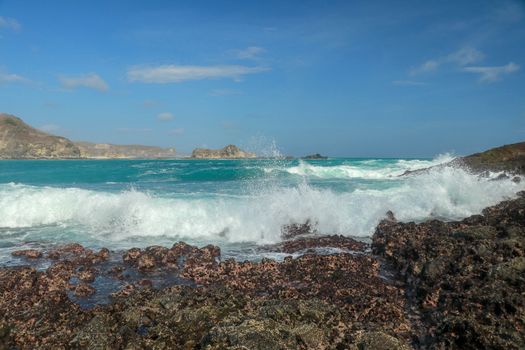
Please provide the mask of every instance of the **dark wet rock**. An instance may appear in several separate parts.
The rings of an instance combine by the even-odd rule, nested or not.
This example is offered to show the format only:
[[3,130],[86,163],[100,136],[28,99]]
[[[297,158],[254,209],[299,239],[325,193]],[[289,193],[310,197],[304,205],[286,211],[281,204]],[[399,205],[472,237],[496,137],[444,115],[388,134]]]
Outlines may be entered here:
[[144,287],[151,287],[153,286],[153,282],[151,280],[147,279],[142,279],[137,282],[138,285]]
[[344,345],[344,326],[340,326],[343,320],[341,313],[332,305],[316,300],[307,301],[297,300],[269,300],[258,303],[255,312],[244,314],[240,317],[234,314],[226,317],[213,327],[201,341],[201,346],[215,348],[240,348],[244,347],[250,349],[297,349],[301,348],[312,349],[320,349],[327,348],[336,344]]
[[96,289],[92,286],[86,283],[79,283],[74,289],[75,296],[80,297],[80,298],[89,296],[95,293],[96,291]]
[[444,348],[471,349],[487,348],[496,349],[516,349],[525,348],[525,300],[523,293],[525,286],[525,198],[518,198],[484,209],[482,215],[478,215],[456,222],[429,221],[421,224],[382,221],[373,236],[373,252],[382,256],[397,269],[402,279],[406,282],[409,308],[416,309],[421,315],[421,322],[417,326],[419,336],[417,342],[419,346],[439,349]]
[[318,153],[314,154],[313,154],[302,157],[302,159],[313,160],[324,160],[328,158],[328,157],[322,155]]
[[123,261],[128,264],[136,267],[142,271],[150,271],[156,269],[177,269],[184,265],[192,265],[213,266],[217,264],[217,260],[220,256],[220,248],[216,246],[210,245],[200,248],[195,247],[182,242],[179,242],[169,249],[165,247],[157,246],[152,246],[142,250],[138,248],[133,248],[125,252],[123,256]]
[[317,224],[307,220],[306,222],[301,224],[295,223],[282,226],[281,231],[281,236],[283,240],[287,240],[292,239],[298,236],[305,235],[314,234],[317,232],[316,228]]
[[76,273],[76,277],[80,280],[84,282],[93,282],[95,279],[97,274],[97,270],[93,268],[85,268],[87,269],[82,269]]
[[410,350],[412,347],[408,344],[388,334],[378,331],[373,332],[365,332],[357,336],[355,341],[349,349],[352,350]]
[[264,247],[260,250],[289,253],[290,254],[314,248],[337,248],[343,250],[358,252],[363,252],[368,248],[368,244],[354,240],[354,239],[340,235],[333,235],[329,236],[300,237],[277,244]]
[[[177,242],[172,248],[152,247],[124,252],[122,263],[108,268],[93,264],[92,257],[100,254],[75,246],[73,250],[60,251],[60,257],[45,271],[39,272],[32,268],[0,268],[0,325],[9,331],[0,339],[7,347],[92,348],[203,348],[214,349],[248,347],[255,349],[288,349],[349,348],[361,333],[369,329],[379,329],[403,343],[409,341],[412,332],[410,323],[405,317],[405,303],[402,289],[381,279],[379,262],[371,256],[355,256],[351,254],[309,255],[294,259],[288,258],[281,263],[268,259],[257,262],[220,261],[220,248],[210,245],[200,248]],[[82,309],[67,296],[73,294],[79,303],[96,295],[96,281],[105,275],[129,275],[126,285],[116,292],[111,292],[111,304]],[[199,287],[177,286],[155,289],[152,279],[174,262],[181,277],[196,283]],[[348,246],[358,244],[339,236],[322,238],[319,242],[340,243]],[[146,258],[151,262],[152,269],[140,269]],[[16,300],[16,307],[10,304],[12,300]]]
[[133,265],[137,262],[142,253],[141,249],[139,248],[131,248],[124,253],[123,257],[123,261],[126,263]]
[[101,248],[99,252],[97,254],[98,258],[102,260],[103,261],[108,260],[110,256],[110,252],[109,249],[105,248]]
[[394,213],[392,211],[388,210],[385,215],[386,215],[386,219],[384,219],[392,222],[397,222],[397,218],[396,220]]
[[17,257],[24,257],[30,259],[34,259],[41,258],[43,254],[42,253],[41,251],[34,249],[26,249],[24,250],[17,250],[12,252],[11,255]]

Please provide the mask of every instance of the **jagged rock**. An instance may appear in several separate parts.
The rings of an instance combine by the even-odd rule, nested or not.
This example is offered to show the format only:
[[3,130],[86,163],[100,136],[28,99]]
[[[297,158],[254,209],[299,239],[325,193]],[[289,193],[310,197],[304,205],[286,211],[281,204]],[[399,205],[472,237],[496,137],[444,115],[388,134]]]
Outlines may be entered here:
[[446,223],[434,220],[419,224],[381,221],[373,237],[373,251],[382,256],[397,269],[402,279],[406,282],[409,307],[419,310],[422,316],[418,329],[420,334],[418,342],[420,347],[468,349],[490,348],[495,349],[516,349],[525,348],[525,333],[519,330],[525,329],[525,300],[522,293],[525,288],[525,197],[507,201],[483,210],[483,215],[478,215],[456,222]]

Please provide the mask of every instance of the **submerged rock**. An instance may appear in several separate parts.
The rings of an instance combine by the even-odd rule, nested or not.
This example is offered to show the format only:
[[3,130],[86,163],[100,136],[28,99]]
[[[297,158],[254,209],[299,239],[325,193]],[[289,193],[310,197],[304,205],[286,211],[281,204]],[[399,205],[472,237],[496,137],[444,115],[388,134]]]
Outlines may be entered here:
[[12,252],[11,255],[17,257],[23,257],[31,259],[34,259],[41,258],[43,254],[42,253],[41,251],[34,249],[27,249],[25,250],[17,250]]

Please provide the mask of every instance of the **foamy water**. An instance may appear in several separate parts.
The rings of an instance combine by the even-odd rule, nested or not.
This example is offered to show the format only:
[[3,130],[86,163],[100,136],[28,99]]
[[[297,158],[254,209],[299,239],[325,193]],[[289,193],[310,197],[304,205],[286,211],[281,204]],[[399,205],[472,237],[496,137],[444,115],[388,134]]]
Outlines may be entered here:
[[[88,161],[50,162],[35,166],[34,162],[2,162],[3,170],[0,180],[11,180],[0,184],[0,249],[10,249],[28,242],[46,244],[67,241],[78,241],[87,245],[120,248],[150,244],[168,244],[181,239],[195,244],[213,243],[242,250],[243,245],[274,243],[281,240],[281,226],[292,223],[314,222],[319,233],[364,237],[371,237],[378,222],[391,209],[399,220],[408,221],[432,218],[458,219],[479,213],[484,208],[505,199],[514,197],[516,192],[525,189],[525,185],[507,180],[493,181],[497,174],[486,177],[471,175],[462,169],[446,167],[415,175],[399,177],[406,171],[424,168],[451,160],[449,155],[430,160],[401,160],[375,159],[312,161],[156,161]],[[21,167],[26,169],[23,176],[19,176]]]

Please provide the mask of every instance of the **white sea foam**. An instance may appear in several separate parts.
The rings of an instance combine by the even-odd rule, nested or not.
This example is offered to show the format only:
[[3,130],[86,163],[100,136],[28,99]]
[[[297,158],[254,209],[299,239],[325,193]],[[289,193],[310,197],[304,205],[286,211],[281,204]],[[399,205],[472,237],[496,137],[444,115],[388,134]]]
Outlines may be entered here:
[[[386,166],[379,165],[377,160],[354,161],[348,164],[333,166],[327,166],[318,164],[314,165],[301,160],[297,166],[286,168],[281,170],[295,175],[316,177],[324,179],[333,178],[338,178],[342,179],[347,178],[376,179],[394,179],[406,172],[426,168],[440,164],[446,163],[454,159],[453,155],[447,153],[438,156],[431,160],[399,160]],[[267,171],[271,171],[275,169],[267,169]]]
[[359,236],[370,236],[387,210],[392,210],[400,221],[420,220],[432,217],[455,219],[478,213],[485,207],[514,196],[516,192],[525,189],[525,182],[517,183],[507,180],[496,181],[471,175],[460,169],[444,168],[404,179],[387,189],[363,189],[340,193],[311,187],[306,182],[296,187],[260,189],[244,196],[200,198],[191,198],[174,195],[171,199],[133,190],[114,193],[72,188],[39,187],[11,184],[0,185],[0,228],[17,228],[56,225],[63,227],[81,227],[83,232],[95,239],[121,241],[136,236],[154,237],[161,236],[189,240],[225,240],[231,242],[253,241],[260,244],[279,241],[281,226],[288,223],[317,222],[319,232]]

